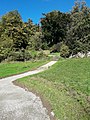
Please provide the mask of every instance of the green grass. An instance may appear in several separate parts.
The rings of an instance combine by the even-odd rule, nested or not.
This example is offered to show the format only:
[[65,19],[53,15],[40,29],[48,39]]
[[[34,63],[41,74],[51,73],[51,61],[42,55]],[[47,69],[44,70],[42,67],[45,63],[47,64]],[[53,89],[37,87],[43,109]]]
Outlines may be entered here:
[[59,61],[48,70],[43,72],[36,75],[30,76],[20,79],[16,81],[17,83],[22,84],[32,91],[33,90],[42,94],[45,99],[50,102],[56,117],[59,120],[89,120],[90,116],[90,58],[85,58],[83,59],[70,59]]
[[35,69],[40,66],[48,62],[48,60],[37,60],[39,61],[34,61],[22,62],[18,62],[4,63],[0,63],[0,78],[12,75],[17,74],[31,70]]
[[51,53],[51,55],[53,55],[60,56],[60,52],[54,52],[56,53]]

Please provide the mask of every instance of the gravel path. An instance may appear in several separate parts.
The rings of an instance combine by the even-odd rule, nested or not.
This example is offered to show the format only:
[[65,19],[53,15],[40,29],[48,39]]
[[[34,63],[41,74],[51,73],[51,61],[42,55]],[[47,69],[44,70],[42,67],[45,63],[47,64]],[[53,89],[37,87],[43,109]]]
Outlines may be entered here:
[[56,63],[56,61],[52,61],[50,62],[45,65],[44,65],[33,71],[28,72],[18,75],[16,75],[14,76],[1,79],[0,80],[0,120],[50,120],[50,116],[49,118],[47,109],[43,107],[42,103],[39,97],[38,97],[32,93],[24,90],[24,89],[17,86],[13,85],[12,81],[13,81],[20,78],[30,75],[38,73],[43,71],[47,69],[48,69],[49,66],[51,66]]

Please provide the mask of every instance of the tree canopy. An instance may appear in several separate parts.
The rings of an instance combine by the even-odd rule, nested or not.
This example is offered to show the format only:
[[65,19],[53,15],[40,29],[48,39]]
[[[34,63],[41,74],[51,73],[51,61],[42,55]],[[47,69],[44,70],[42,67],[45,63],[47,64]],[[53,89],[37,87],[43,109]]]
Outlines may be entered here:
[[[14,60],[19,60],[21,56],[22,59],[20,60],[28,60],[31,55],[30,53],[32,50],[39,51],[43,49],[55,49],[51,51],[59,51],[61,50],[64,55],[68,56],[71,54],[77,54],[78,52],[82,52],[86,54],[90,51],[90,8],[88,7],[87,6],[84,0],[80,1],[76,0],[73,9],[72,8],[71,12],[65,13],[63,13],[59,11],[52,11],[46,14],[43,14],[43,16],[40,20],[40,24],[34,24],[32,20],[29,18],[27,22],[23,22],[21,16],[17,10],[11,11],[1,17],[0,22],[0,61],[10,58],[14,61],[13,56],[14,58],[18,56],[18,57],[19,58]],[[66,50],[66,54],[65,52]]]
[[42,14],[45,16],[42,18],[41,19],[41,24],[42,32],[44,36],[44,40],[48,43],[48,46],[53,46],[53,45],[63,41],[64,40],[66,36],[67,26],[69,25],[70,19],[70,15],[66,13],[66,14],[59,11],[53,11],[51,12],[46,14]]

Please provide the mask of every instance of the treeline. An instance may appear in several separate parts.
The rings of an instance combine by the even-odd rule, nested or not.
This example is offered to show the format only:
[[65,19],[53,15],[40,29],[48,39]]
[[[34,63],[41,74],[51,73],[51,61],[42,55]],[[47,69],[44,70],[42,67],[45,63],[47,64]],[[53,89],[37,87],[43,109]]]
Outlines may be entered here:
[[32,50],[38,50],[36,51],[40,50],[42,42],[41,43],[42,39],[42,34],[41,29],[39,25],[34,25],[32,21],[32,20],[29,19],[28,22],[23,22],[21,17],[17,10],[13,11],[12,11],[3,16],[2,17],[0,21],[0,61],[7,59],[10,60],[14,60],[19,61],[30,60],[33,56],[33,58],[35,57],[34,53],[31,53]]
[[[20,61],[29,60],[36,57],[40,57],[43,56],[42,50],[48,49],[52,52],[56,52],[58,51],[62,57],[68,57],[72,54],[73,55],[79,53],[77,52],[81,52],[87,54],[90,50],[90,9],[87,7],[85,2],[84,1],[80,2],[77,2],[76,0],[75,5],[70,13],[63,13],[59,11],[53,11],[49,13],[45,14],[43,14],[43,18],[41,18],[40,23],[41,21],[40,25],[38,24],[34,25],[32,21],[30,18],[27,22],[23,22],[21,17],[17,10],[8,13],[1,17],[0,22],[0,61],[7,59],[8,60],[15,60]],[[37,52],[34,51],[39,51],[38,54],[36,54]]]

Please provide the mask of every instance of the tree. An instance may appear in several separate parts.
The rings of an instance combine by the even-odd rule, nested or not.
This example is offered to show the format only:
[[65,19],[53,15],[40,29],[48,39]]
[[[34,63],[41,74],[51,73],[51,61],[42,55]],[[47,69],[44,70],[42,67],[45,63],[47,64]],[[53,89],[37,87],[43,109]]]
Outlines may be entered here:
[[25,49],[28,43],[27,40],[27,36],[23,29],[23,22],[19,13],[17,12],[19,11],[14,10],[16,11],[12,11],[8,13],[3,16],[2,17],[0,23],[0,54],[3,54],[4,57],[3,58],[5,59],[9,56],[11,51],[19,51],[21,49]]
[[[13,11],[12,11],[3,16],[2,15],[1,21],[1,25],[3,29],[3,31],[1,35],[2,40],[2,42],[4,37],[5,39],[5,36],[12,39],[12,45],[14,42],[17,35],[18,37],[18,32],[21,30],[23,23],[20,15],[17,10]],[[3,40],[8,41],[6,39]]]
[[28,44],[29,44],[29,49],[40,50],[42,47],[42,38],[43,36],[41,32],[35,32],[35,34],[31,36]]
[[[68,45],[70,49],[72,54],[76,54],[77,52],[81,52],[88,53],[86,52],[90,51],[90,39],[89,35],[90,37],[90,31],[89,33],[90,29],[90,9],[86,6],[85,2],[82,1],[82,2],[77,3],[72,11],[70,16],[71,20],[71,24],[69,28],[68,27],[67,36],[67,40],[66,44]],[[77,7],[77,11],[76,9]]]
[[21,60],[19,61],[29,59],[30,53],[29,55],[28,48],[29,50],[33,48],[35,48],[33,49],[38,50],[41,45],[41,37],[42,35],[41,30],[39,25],[34,25],[31,19],[27,19],[29,20],[27,22],[23,22],[21,17],[17,10],[13,11],[12,11],[8,13],[3,16],[2,17],[0,20],[0,52],[1,60],[6,59],[9,57],[13,59],[14,60]]
[[42,14],[45,16],[42,18],[41,17],[41,22],[42,34],[43,32],[45,43],[46,41],[49,47],[53,46],[53,45],[63,41],[64,40],[66,35],[67,27],[69,24],[69,19],[70,21],[69,16],[70,18],[69,14],[62,13],[59,11],[53,11],[51,12],[46,14]]

